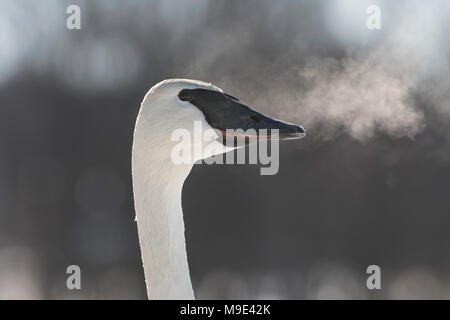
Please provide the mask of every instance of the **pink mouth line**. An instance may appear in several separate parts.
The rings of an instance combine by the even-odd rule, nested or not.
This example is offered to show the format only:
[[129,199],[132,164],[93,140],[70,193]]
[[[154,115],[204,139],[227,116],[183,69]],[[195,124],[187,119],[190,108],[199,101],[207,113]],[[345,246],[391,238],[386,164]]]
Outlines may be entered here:
[[255,135],[237,134],[229,134],[225,131],[224,130],[220,130],[223,136],[240,137],[257,138],[269,138],[272,136],[270,135],[263,136],[259,135]]

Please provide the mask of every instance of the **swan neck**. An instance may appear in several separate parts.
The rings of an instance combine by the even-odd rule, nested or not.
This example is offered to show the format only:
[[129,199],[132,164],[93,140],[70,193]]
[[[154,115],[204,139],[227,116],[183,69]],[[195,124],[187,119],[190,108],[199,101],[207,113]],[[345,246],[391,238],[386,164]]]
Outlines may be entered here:
[[184,223],[181,200],[183,184],[193,165],[174,165],[167,153],[156,151],[147,141],[144,145],[140,145],[139,141],[135,141],[133,147],[132,163],[136,218],[147,289],[148,299],[194,299],[187,258]]

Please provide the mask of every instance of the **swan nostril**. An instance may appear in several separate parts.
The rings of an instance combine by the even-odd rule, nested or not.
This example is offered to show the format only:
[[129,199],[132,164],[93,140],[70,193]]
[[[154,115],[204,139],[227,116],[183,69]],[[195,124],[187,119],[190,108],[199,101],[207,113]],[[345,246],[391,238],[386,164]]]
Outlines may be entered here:
[[255,115],[250,115],[250,117],[249,117],[252,121],[259,122],[261,120],[259,116]]

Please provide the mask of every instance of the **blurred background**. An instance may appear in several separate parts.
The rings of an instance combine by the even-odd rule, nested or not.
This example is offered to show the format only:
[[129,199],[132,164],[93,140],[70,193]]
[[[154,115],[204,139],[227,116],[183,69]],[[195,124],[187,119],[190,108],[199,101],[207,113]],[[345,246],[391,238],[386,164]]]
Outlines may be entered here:
[[[264,113],[304,125],[309,135],[297,143],[280,144],[280,172],[274,176],[260,176],[258,165],[196,165],[184,185],[183,198],[188,255],[196,298],[355,299],[450,298],[450,76],[449,65],[450,2],[351,0],[324,1],[212,0],[131,1],[107,0],[71,1],[1,0],[0,5],[0,299],[145,299],[146,295],[132,198],[130,156],[134,123],[143,97],[155,83],[168,78],[190,78],[211,82]],[[66,289],[66,268],[73,263],[81,267],[82,290]],[[73,3],[81,7],[81,30],[66,29],[66,8]],[[366,268],[373,263],[381,267],[381,290],[366,289]],[[368,5],[378,5],[381,11],[381,30],[369,30],[366,26]]]

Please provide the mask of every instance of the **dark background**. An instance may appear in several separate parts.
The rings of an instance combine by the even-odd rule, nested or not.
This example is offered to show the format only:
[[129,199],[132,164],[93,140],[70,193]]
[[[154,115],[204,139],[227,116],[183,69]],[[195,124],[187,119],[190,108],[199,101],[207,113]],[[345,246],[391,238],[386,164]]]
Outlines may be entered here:
[[[449,3],[445,1],[261,1],[103,1],[0,1],[0,298],[86,299],[111,298],[146,298],[133,206],[130,159],[134,122],[145,93],[156,83],[166,78],[190,78],[211,82],[265,113],[304,125],[309,134],[303,140],[280,144],[280,172],[274,176],[261,176],[257,165],[196,165],[184,185],[183,198],[188,253],[194,289],[198,298],[450,298],[450,194],[450,140]],[[82,291],[67,291],[65,269],[70,263],[82,267]],[[370,292],[366,287],[366,267],[374,263],[382,267],[382,290]],[[82,30],[66,29],[66,7],[72,3],[81,6]],[[382,30],[368,30],[366,7],[375,3],[381,8]]]

